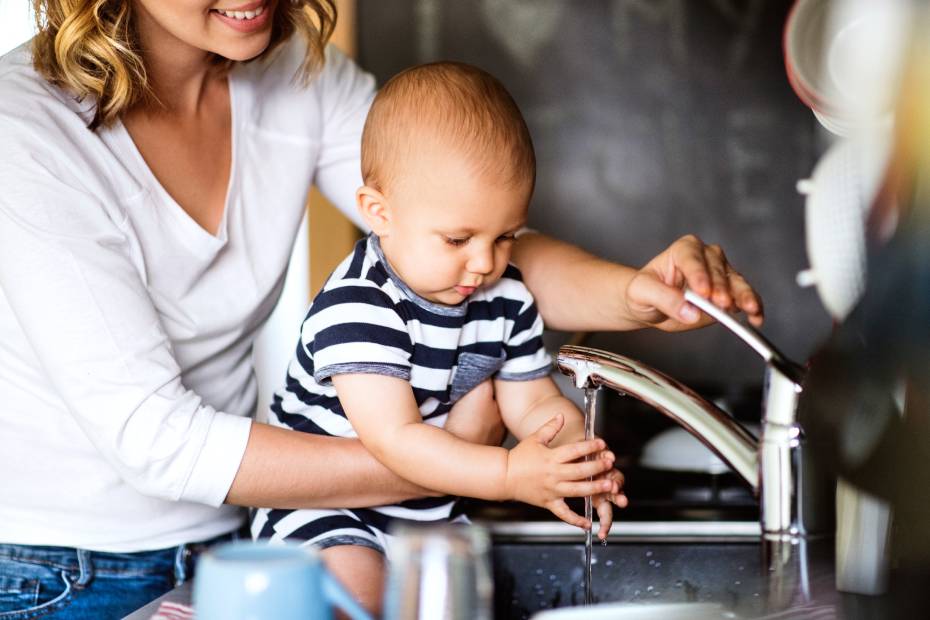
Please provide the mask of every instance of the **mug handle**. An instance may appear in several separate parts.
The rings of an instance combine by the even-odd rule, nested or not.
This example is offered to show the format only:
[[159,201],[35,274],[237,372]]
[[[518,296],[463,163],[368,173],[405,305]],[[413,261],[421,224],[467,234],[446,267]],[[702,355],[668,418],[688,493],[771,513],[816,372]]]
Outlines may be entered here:
[[356,601],[351,596],[336,579],[324,570],[322,582],[324,596],[328,601],[341,609],[345,612],[354,620],[373,620],[369,613]]

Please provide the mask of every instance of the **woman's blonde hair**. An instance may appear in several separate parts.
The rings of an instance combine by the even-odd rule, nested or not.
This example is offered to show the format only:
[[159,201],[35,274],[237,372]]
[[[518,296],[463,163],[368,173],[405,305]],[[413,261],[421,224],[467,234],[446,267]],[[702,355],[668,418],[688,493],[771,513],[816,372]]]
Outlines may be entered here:
[[[80,99],[91,97],[95,100],[94,116],[89,128],[108,125],[129,108],[151,96],[144,61],[134,28],[131,0],[32,0],[39,32],[31,44],[35,68],[50,82],[68,90]],[[304,80],[322,62],[325,46],[334,29],[337,15],[334,0],[279,0],[273,20],[270,44],[258,58],[268,55],[295,32],[300,33],[309,41],[300,76]],[[231,66],[234,62],[218,58],[218,62]]]

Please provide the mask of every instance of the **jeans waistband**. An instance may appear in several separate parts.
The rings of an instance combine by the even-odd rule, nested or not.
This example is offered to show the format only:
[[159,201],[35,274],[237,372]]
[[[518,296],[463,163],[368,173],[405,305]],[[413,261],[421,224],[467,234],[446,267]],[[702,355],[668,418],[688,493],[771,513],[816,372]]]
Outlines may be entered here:
[[176,586],[182,583],[191,575],[194,562],[201,553],[214,544],[247,537],[248,533],[241,530],[219,536],[209,540],[156,550],[137,552],[104,552],[77,548],[33,545],[0,544],[0,558],[43,565],[78,573],[77,586],[85,585],[96,575],[116,575],[128,577],[155,574],[173,573]]

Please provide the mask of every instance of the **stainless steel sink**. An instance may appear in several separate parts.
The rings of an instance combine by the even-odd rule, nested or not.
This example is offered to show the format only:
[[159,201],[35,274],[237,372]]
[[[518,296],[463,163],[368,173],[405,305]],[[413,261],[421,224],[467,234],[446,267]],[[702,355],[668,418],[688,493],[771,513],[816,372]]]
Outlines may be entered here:
[[[832,539],[823,544],[801,541],[805,548],[783,555],[792,558],[791,565],[779,566],[778,559],[761,541],[758,521],[656,521],[620,522],[613,527],[606,546],[595,544],[592,588],[596,602],[681,603],[717,603],[741,618],[759,618],[776,613],[801,614],[777,617],[800,618],[813,611],[821,618],[841,617],[828,614],[839,605],[833,582]],[[485,522],[492,533],[495,593],[495,619],[527,619],[540,610],[579,605],[583,600],[584,536],[579,530],[558,522]]]

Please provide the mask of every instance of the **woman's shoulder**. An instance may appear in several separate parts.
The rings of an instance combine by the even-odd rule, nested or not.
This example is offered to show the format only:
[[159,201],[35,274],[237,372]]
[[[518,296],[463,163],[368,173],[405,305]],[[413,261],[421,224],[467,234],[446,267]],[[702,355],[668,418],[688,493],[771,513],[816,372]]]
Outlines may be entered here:
[[129,191],[121,192],[113,164],[103,154],[99,136],[87,127],[93,113],[89,101],[81,102],[67,92],[50,83],[34,69],[28,43],[0,57],[0,145],[0,186],[6,189],[0,196],[0,210],[45,229],[78,234],[83,227],[77,222],[99,222],[101,217],[113,220],[117,205],[104,206]]
[[34,68],[29,41],[0,57],[0,129],[6,136],[13,132],[27,132],[32,135],[44,131],[60,131],[62,122],[85,128],[93,113],[93,103],[88,101],[81,102],[64,90],[51,83]]
[[298,114],[306,121],[316,116],[323,117],[334,108],[347,109],[368,105],[373,97],[375,89],[375,80],[334,45],[327,45],[324,60],[303,80],[301,72],[307,49],[307,42],[298,35],[294,35],[267,57],[237,66],[235,73],[238,86],[248,94],[252,106],[267,117],[288,114],[289,122],[295,122],[294,113]]

